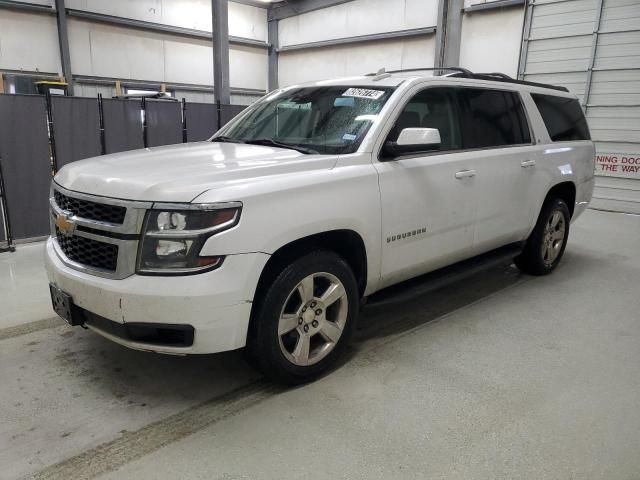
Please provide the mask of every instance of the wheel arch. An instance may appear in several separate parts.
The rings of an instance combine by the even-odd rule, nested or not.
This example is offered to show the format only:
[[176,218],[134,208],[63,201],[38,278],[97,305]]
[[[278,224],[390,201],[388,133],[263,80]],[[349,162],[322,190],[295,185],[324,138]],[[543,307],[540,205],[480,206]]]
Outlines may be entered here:
[[257,314],[260,308],[261,300],[264,296],[268,288],[283,268],[297,258],[315,250],[325,250],[332,251],[343,257],[353,271],[357,281],[359,294],[363,295],[367,285],[367,250],[362,236],[353,230],[343,229],[321,232],[296,239],[278,248],[270,257],[261,272],[255,292],[251,311],[247,343],[255,336],[255,329]]
[[544,200],[543,205],[547,203],[550,199],[557,198],[563,199],[569,208],[570,216],[573,217],[575,207],[575,203],[577,191],[575,183],[572,181],[566,181],[554,185],[550,188]]
[[262,270],[256,291],[256,297],[263,293],[266,285],[288,264],[295,259],[314,250],[326,250],[334,252],[341,256],[348,264],[352,270],[357,280],[360,295],[364,294],[367,284],[368,269],[367,264],[367,253],[365,243],[361,235],[354,230],[344,229],[338,229],[318,233],[299,238],[279,247],[271,256]]

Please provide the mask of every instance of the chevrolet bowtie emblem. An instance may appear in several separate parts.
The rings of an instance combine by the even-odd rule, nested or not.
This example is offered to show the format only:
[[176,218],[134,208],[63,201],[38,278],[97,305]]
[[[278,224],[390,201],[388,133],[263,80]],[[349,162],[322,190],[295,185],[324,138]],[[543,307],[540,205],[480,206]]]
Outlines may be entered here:
[[75,231],[76,226],[75,222],[72,221],[68,215],[62,214],[58,214],[55,219],[55,224],[58,229],[63,235],[68,236],[72,236]]

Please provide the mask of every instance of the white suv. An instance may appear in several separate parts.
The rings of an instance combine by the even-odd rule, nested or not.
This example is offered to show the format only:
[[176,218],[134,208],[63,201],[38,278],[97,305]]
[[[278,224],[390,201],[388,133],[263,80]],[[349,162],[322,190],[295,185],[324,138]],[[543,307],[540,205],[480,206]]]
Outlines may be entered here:
[[211,353],[245,347],[266,374],[289,383],[308,381],[327,369],[344,350],[354,329],[362,300],[385,287],[503,247],[517,247],[516,266],[533,275],[548,274],[558,265],[566,245],[570,222],[583,212],[591,198],[594,181],[594,148],[579,101],[563,88],[517,81],[500,74],[474,74],[462,69],[448,69],[454,73],[438,77],[424,71],[381,72],[366,76],[318,82],[276,90],[251,106],[207,141],[120,153],[72,163],[55,175],[51,197],[51,237],[46,244],[46,262],[55,310],[72,325],[82,325],[130,348],[173,354]]

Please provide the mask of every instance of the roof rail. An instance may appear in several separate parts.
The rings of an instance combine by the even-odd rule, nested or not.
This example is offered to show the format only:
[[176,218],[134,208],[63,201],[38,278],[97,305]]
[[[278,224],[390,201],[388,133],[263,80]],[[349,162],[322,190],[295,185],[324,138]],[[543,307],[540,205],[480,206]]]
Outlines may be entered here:
[[496,81],[531,86],[555,90],[565,92],[570,92],[566,87],[548,84],[515,79],[505,74],[496,72],[491,73],[473,73],[469,76],[456,73],[450,75],[451,77],[470,78],[481,80]]
[[377,72],[367,74],[367,76],[386,76],[390,74],[397,73],[428,71],[454,71],[447,75],[450,77],[466,78],[511,83],[557,90],[557,91],[570,92],[566,87],[548,84],[515,79],[503,73],[498,72],[478,73],[471,72],[470,70],[460,67],[427,67],[423,68],[416,68],[395,70],[387,71],[383,68]]
[[379,72],[366,74],[366,76],[376,76],[385,74],[402,73],[408,72],[429,71],[435,71],[450,70],[458,72],[458,74],[463,74],[467,76],[473,75],[472,72],[467,69],[459,67],[427,67],[423,68],[416,68],[393,70],[387,71],[383,68],[378,71]]

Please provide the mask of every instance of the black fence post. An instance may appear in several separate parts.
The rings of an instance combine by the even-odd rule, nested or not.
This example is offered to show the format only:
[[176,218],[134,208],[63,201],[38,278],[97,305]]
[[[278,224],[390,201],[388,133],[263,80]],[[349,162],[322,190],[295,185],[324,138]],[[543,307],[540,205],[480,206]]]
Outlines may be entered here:
[[49,139],[51,162],[54,175],[58,170],[56,154],[54,128],[52,110],[52,105],[51,96],[49,92],[47,92],[46,97],[46,110],[47,114],[48,134]]
[[222,126],[222,106],[220,101],[218,100],[216,101],[217,109],[217,124],[219,130]]
[[186,114],[187,106],[185,98],[182,98],[182,141],[183,143],[187,143],[188,139],[187,122]]
[[7,243],[7,247],[0,247],[0,252],[6,252],[4,251],[14,252],[15,250],[13,243],[8,209],[4,184],[4,179],[2,171],[2,158],[0,158],[0,205],[2,213],[3,220],[3,226],[5,237]]
[[142,115],[143,123],[142,127],[143,131],[143,147],[148,149],[147,121],[146,108],[146,98],[142,97],[141,104]]
[[98,103],[99,125],[100,142],[101,150],[101,155],[106,155],[106,144],[104,123],[103,102],[103,98],[101,92],[98,95]]

